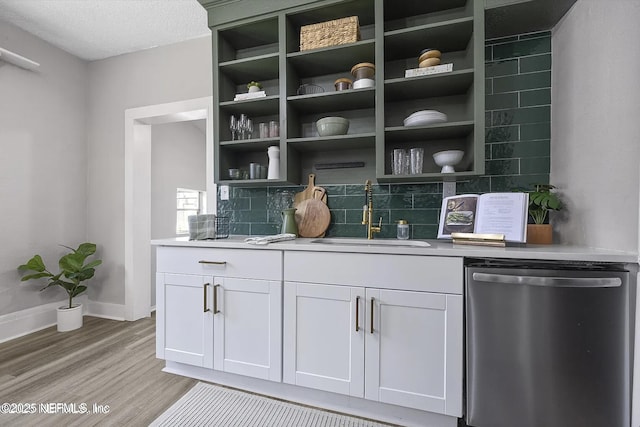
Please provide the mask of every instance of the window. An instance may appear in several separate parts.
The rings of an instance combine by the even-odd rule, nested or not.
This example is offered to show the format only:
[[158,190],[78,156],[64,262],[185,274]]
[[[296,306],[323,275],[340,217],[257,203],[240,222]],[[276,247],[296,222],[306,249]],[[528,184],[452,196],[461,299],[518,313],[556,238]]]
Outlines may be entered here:
[[206,205],[206,193],[203,191],[178,188],[177,191],[177,209],[176,234],[189,234],[188,218],[189,216],[203,213]]

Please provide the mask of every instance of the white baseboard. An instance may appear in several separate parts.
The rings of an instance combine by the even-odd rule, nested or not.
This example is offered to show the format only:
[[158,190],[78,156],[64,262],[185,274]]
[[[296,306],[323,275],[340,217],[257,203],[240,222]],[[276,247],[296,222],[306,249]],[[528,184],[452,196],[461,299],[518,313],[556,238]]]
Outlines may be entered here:
[[86,305],[86,308],[84,314],[91,316],[98,317],[115,320],[124,321],[125,319],[125,305],[121,304],[117,304],[98,302],[89,300]]
[[0,343],[55,325],[57,324],[56,315],[56,309],[62,305],[64,305],[64,301],[59,301],[42,305],[35,307],[0,316]]
[[[67,300],[63,300],[34,307],[3,315],[0,315],[0,343],[4,342],[56,325],[57,321],[56,309],[61,306],[67,304]],[[118,304],[104,303],[87,300],[85,296],[80,296],[77,300],[84,305],[84,315],[124,321],[125,306]]]

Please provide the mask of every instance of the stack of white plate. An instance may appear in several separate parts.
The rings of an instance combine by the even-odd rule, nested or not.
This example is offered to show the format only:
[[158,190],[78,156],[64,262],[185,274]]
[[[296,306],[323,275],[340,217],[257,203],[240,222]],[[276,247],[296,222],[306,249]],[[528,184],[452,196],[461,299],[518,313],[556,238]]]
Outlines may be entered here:
[[404,120],[404,126],[421,126],[441,122],[446,122],[447,118],[446,114],[433,110],[421,110],[412,114],[405,119]]

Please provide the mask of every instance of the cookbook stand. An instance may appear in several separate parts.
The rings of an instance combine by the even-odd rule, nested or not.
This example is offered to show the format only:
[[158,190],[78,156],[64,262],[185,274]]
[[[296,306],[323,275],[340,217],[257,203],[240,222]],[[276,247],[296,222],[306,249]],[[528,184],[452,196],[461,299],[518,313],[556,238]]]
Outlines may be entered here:
[[506,247],[505,234],[489,234],[467,233],[453,232],[451,235],[454,244],[479,245],[485,246],[502,247]]

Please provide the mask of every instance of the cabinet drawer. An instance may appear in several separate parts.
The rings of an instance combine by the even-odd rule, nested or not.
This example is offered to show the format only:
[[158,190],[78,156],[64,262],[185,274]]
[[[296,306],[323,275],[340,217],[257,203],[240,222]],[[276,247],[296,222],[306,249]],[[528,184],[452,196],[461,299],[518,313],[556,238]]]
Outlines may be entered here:
[[425,256],[319,252],[315,253],[287,251],[284,256],[284,280],[310,283],[373,287],[393,289],[436,292],[454,294],[462,294],[463,284],[463,259],[459,257],[433,257]]
[[202,248],[174,247],[166,247],[162,246],[157,248],[157,271],[161,272],[204,275],[224,277],[251,278],[259,278],[265,280],[282,280],[282,252],[269,250]]

